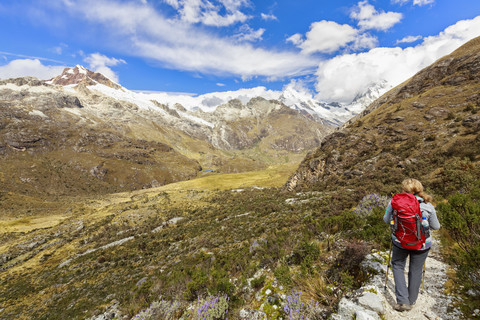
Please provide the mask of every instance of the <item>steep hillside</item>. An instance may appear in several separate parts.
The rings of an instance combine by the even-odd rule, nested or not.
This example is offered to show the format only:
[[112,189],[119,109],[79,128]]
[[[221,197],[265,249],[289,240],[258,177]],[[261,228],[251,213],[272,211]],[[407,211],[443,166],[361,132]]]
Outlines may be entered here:
[[469,160],[478,164],[480,156],[480,39],[476,38],[454,52],[421,71],[409,80],[380,97],[358,116],[324,139],[320,147],[305,158],[294,175],[290,178],[285,187],[290,191],[303,188],[334,189],[341,187],[361,189],[391,191],[405,177],[412,176],[420,179],[440,194],[445,193],[446,186],[441,182],[441,178],[457,158]]

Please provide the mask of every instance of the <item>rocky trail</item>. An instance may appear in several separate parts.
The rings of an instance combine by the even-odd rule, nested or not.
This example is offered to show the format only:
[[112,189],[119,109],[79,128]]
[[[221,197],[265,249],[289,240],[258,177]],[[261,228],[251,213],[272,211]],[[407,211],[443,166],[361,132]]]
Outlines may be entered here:
[[[385,274],[387,267],[388,252],[376,252],[368,255],[366,260],[363,262],[363,266],[368,269],[373,269],[378,272],[370,281],[357,291],[342,299],[337,313],[332,315],[332,319],[337,320],[352,319],[353,316],[356,320],[384,319],[391,320],[401,319],[418,320],[428,319],[430,320],[457,319],[461,318],[461,314],[459,310],[454,308],[454,304],[456,297],[446,294],[444,289],[446,281],[448,280],[447,273],[448,265],[442,261],[440,244],[438,240],[433,239],[432,248],[426,261],[426,266],[424,282],[424,287],[420,289],[420,293],[417,302],[410,311],[399,312],[393,309],[396,303],[395,294],[395,288],[392,271],[390,267],[386,290],[384,289],[385,283]],[[408,260],[405,275],[407,278],[408,268]]]

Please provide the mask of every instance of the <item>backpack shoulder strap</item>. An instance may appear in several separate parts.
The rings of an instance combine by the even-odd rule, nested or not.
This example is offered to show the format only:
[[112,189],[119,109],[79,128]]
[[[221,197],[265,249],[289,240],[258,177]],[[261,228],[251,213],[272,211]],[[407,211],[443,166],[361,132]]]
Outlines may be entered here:
[[416,198],[419,203],[425,203],[425,200],[423,198],[418,196],[418,197],[415,195]]

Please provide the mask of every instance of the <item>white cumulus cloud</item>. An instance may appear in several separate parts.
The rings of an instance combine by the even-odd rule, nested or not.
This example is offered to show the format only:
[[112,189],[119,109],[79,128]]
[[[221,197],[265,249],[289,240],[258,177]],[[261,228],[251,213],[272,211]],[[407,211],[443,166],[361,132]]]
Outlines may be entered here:
[[403,43],[411,43],[416,41],[423,38],[421,37],[423,36],[408,36],[396,41],[396,44]]
[[38,78],[44,80],[50,79],[62,73],[65,66],[46,66],[41,63],[39,59],[17,59],[11,61],[7,64],[0,67],[0,78],[4,79],[28,76],[33,76]]
[[84,61],[88,63],[89,67],[92,71],[101,73],[108,78],[113,81],[118,82],[118,75],[110,68],[117,65],[127,63],[122,59],[110,58],[106,56],[99,53],[93,53],[85,58]]
[[398,47],[392,48],[376,48],[363,53],[339,55],[332,59],[320,63],[316,74],[317,78],[316,87],[318,100],[335,101],[346,103],[351,102],[357,94],[364,93],[370,85],[384,80],[391,86],[395,86],[406,80],[420,70],[453,51],[467,41],[480,35],[480,16],[470,20],[462,20],[447,28],[438,35],[424,38],[423,42],[416,46],[403,49]]
[[271,14],[269,14],[261,13],[261,17],[262,19],[267,21],[270,20],[278,20],[278,19],[275,15]]
[[349,43],[354,41],[359,32],[358,30],[346,24],[341,25],[335,22],[322,20],[311,24],[310,29],[306,35],[306,40],[299,44],[299,46],[305,54],[310,54],[316,52],[332,53],[345,46]]
[[363,1],[360,1],[356,7],[354,7],[350,14],[350,17],[358,21],[358,26],[363,29],[388,30],[394,25],[400,22],[403,16],[401,13],[391,12],[377,11],[373,5],[369,4],[367,0]]
[[340,49],[345,48],[355,51],[359,51],[376,47],[378,44],[378,38],[367,31],[370,30],[376,30],[385,31],[389,29],[394,25],[400,22],[403,17],[401,13],[378,11],[366,0],[360,2],[350,10],[350,17],[357,21],[359,28],[355,28],[347,24],[340,24],[336,22],[324,20],[312,23],[309,30],[304,37],[300,34],[295,34],[286,39],[301,49],[304,54],[311,54],[316,52],[327,53],[333,53]]

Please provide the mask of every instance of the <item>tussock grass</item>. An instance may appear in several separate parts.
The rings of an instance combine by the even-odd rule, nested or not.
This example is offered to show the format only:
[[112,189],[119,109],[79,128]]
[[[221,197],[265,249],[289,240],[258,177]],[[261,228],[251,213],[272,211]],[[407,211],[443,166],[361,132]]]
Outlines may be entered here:
[[281,187],[286,181],[289,176],[293,173],[297,166],[294,164],[287,164],[285,165],[280,165],[270,166],[265,170],[231,174],[216,174],[214,173],[206,176],[191,180],[174,183],[154,189],[156,191],[166,191],[164,192],[182,190],[222,190],[251,187],[255,186],[260,187]]
[[25,233],[29,232],[33,230],[40,229],[50,228],[59,224],[67,218],[67,216],[59,215],[49,215],[51,216],[31,217],[25,217],[18,219],[0,220],[0,228],[3,233],[20,232]]

